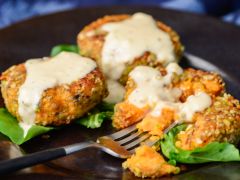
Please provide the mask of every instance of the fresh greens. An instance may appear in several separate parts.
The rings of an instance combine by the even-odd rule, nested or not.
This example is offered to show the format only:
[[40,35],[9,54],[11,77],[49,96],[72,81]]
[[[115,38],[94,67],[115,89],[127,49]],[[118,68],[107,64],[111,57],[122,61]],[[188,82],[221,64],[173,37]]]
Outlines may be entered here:
[[50,54],[52,57],[57,55],[58,54],[63,51],[78,53],[79,51],[79,50],[78,46],[74,45],[64,44],[59,44],[61,45],[57,45],[53,47]]
[[99,128],[102,124],[104,120],[106,120],[111,119],[111,118],[113,114],[113,109],[114,105],[113,104],[105,103],[107,102],[103,102],[98,105],[85,116],[75,121],[77,122],[75,123],[80,124],[88,128],[94,129],[95,128]]
[[214,142],[210,143],[204,147],[193,149],[195,150],[184,150],[180,149],[175,146],[175,140],[176,136],[178,133],[186,128],[186,125],[181,125],[172,129],[164,138],[160,143],[162,152],[170,161],[173,165],[176,162],[192,164],[211,162],[219,162],[236,161],[240,161],[240,157],[239,150],[233,145],[228,143],[224,143]]
[[47,132],[55,128],[52,127],[46,127],[42,126],[34,125],[29,129],[26,135],[27,136],[24,136],[24,132],[22,128],[20,126],[17,120],[4,108],[0,108],[0,132],[8,137],[9,137],[9,139],[16,144],[20,145],[21,144],[36,136]]
[[113,114],[113,112],[98,112],[96,113],[89,113],[88,115],[81,118],[76,121],[76,123],[80,124],[88,128],[92,128],[91,129],[102,127],[101,126],[104,120],[111,119],[111,117]]

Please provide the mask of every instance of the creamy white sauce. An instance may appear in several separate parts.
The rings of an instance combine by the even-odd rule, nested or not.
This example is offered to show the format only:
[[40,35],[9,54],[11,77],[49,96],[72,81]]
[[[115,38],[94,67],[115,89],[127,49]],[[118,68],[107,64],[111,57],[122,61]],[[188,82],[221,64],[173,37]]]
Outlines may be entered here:
[[21,117],[22,121],[28,124],[34,124],[35,116],[35,111],[37,110],[39,102],[41,98],[42,94],[46,89],[54,87],[58,85],[69,84],[76,80],[80,79],[84,77],[89,73],[96,68],[96,64],[92,59],[82,57],[75,53],[63,52],[58,55],[52,58],[35,59],[31,59],[25,62],[26,73],[26,77],[25,81],[19,90],[18,102],[19,106],[18,110]]
[[109,93],[109,94],[104,100],[105,102],[112,103],[117,103],[122,101],[124,97],[125,92],[125,88],[117,81],[108,79],[107,81],[107,85]]
[[212,102],[211,97],[207,94],[204,92],[199,92],[194,95],[189,96],[186,101],[186,102],[183,103],[177,102],[176,103],[172,102],[161,101],[157,103],[157,104],[151,112],[150,114],[155,117],[157,117],[161,116],[162,109],[166,108],[173,109],[177,114],[179,118],[178,120],[182,122],[191,122],[192,120],[193,115],[197,112],[200,112],[204,110],[210,106]]
[[153,53],[157,56],[157,61],[161,62],[164,64],[175,61],[174,47],[168,33],[163,31],[158,28],[154,19],[150,15],[142,13],[136,13],[129,18],[120,22],[116,22],[108,23],[102,26],[100,30],[106,31],[107,33],[103,47],[102,52],[102,67],[104,74],[114,80],[120,79],[121,75],[127,64],[131,63],[135,58],[139,57],[145,53],[143,52],[149,51]]
[[23,138],[24,136],[25,138],[28,133],[29,129],[32,129],[30,128],[34,125],[23,122],[19,122],[19,126],[22,128],[23,132]]
[[194,114],[194,113],[203,111],[204,110],[209,107],[212,103],[211,97],[207,94],[204,92],[199,92],[194,95],[189,96],[186,101],[180,107],[180,119],[184,121],[191,121]]
[[178,100],[181,95],[181,90],[177,88],[168,87],[171,85],[174,74],[181,75],[183,72],[182,68],[176,63],[170,63],[166,68],[167,74],[164,76],[157,70],[151,67],[145,66],[139,66],[134,69],[129,75],[136,85],[136,87],[131,93],[128,98],[128,101],[133,104],[140,108],[145,107],[143,106],[149,105],[152,109],[150,115],[157,117],[161,116],[162,109],[166,108],[173,109],[178,115],[180,121],[191,122],[194,113],[203,111],[211,105],[212,101],[210,96],[204,92],[197,92],[196,94],[192,95],[187,98],[186,102],[182,103]]
[[134,82],[136,83],[136,87],[128,97],[128,101],[133,104],[140,108],[141,108],[147,105],[154,106],[157,102],[162,101],[176,102],[179,98],[181,94],[181,93],[180,89],[174,88],[169,88],[168,85],[170,85],[174,74],[178,74],[178,75],[182,73],[181,67],[177,64],[175,63],[171,63],[167,66],[166,71],[167,69],[167,75],[163,76],[161,74],[159,71],[151,67],[145,66],[140,66],[136,67],[133,71],[131,71],[129,75]]

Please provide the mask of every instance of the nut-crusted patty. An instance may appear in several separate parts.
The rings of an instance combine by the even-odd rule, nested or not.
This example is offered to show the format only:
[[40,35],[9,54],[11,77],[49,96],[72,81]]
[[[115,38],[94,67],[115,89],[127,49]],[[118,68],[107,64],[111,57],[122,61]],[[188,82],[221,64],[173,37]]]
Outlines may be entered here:
[[233,98],[230,94],[225,94],[222,96],[216,97],[215,101],[214,101],[212,106],[202,112],[196,113],[193,118],[195,123],[189,126],[186,130],[179,133],[177,137],[176,146],[177,146],[183,149],[189,150],[194,149],[198,147],[202,147],[207,144],[214,141],[221,142],[227,142],[236,144],[239,140],[240,130],[240,104],[238,100]]
[[[99,29],[101,26],[107,23],[113,22],[117,22],[125,20],[132,16],[124,14],[122,15],[114,15],[106,16],[95,21],[88,25],[79,33],[77,38],[77,42],[80,48],[80,51],[81,55],[89,57],[96,60],[97,62],[100,66],[101,68],[101,54],[104,43],[104,39],[107,33]],[[161,66],[161,64],[160,63],[156,61],[156,57],[153,53],[149,52],[145,52],[141,57],[137,57],[133,60],[131,64],[128,64],[121,77],[120,80],[123,84],[126,82],[128,73],[135,67],[138,65],[149,65],[153,67]],[[159,21],[155,22],[157,23],[158,28],[169,34],[171,40],[174,46],[174,50],[177,61],[182,56],[183,48],[182,43],[181,45],[180,39],[177,33],[168,26],[163,23]]]
[[[59,125],[68,124],[75,119],[83,115],[90,109],[102,100],[107,94],[104,77],[97,67],[83,78],[75,81],[70,84],[63,85],[50,88],[44,91],[41,98],[40,102],[36,111],[35,123],[41,125]],[[22,121],[18,111],[18,97],[19,89],[24,82],[26,77],[26,69],[24,64],[13,66],[9,68],[9,69],[2,73],[1,80],[1,89],[2,95],[4,99],[5,104],[8,110],[12,115],[16,116],[19,121]]]

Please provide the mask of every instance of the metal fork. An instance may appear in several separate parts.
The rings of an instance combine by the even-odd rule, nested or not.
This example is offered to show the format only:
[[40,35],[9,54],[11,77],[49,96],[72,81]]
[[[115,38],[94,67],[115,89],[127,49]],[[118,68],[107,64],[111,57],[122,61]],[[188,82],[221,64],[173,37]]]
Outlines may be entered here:
[[[131,156],[135,151],[135,150],[141,143],[146,142],[147,145],[151,146],[158,141],[150,141],[149,138],[151,135],[145,132],[138,132],[137,128],[135,123],[134,125],[124,129],[112,134],[105,136],[99,137],[96,142],[91,141],[87,142],[78,143],[70,145],[57,148],[54,148],[26,155],[25,156],[13,159],[1,161],[0,164],[0,174],[3,174],[11,172],[31,166],[61,157],[66,156],[79,151],[86,148],[98,148],[107,153],[113,156],[120,158],[125,159]],[[170,129],[176,125],[176,123],[174,123],[168,127],[163,133],[167,133]]]

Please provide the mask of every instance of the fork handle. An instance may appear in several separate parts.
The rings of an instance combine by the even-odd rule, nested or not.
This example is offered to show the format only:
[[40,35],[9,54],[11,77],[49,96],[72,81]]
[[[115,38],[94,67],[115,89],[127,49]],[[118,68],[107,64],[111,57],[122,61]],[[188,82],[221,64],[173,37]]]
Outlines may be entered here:
[[70,145],[57,148],[54,148],[37,152],[13,159],[0,161],[0,174],[10,173],[11,172],[15,171],[31,166],[41,163],[51,160],[57,159],[57,158],[65,156],[79,151],[80,150],[90,147],[93,147],[97,145],[93,142],[84,142],[82,143],[78,143]]

